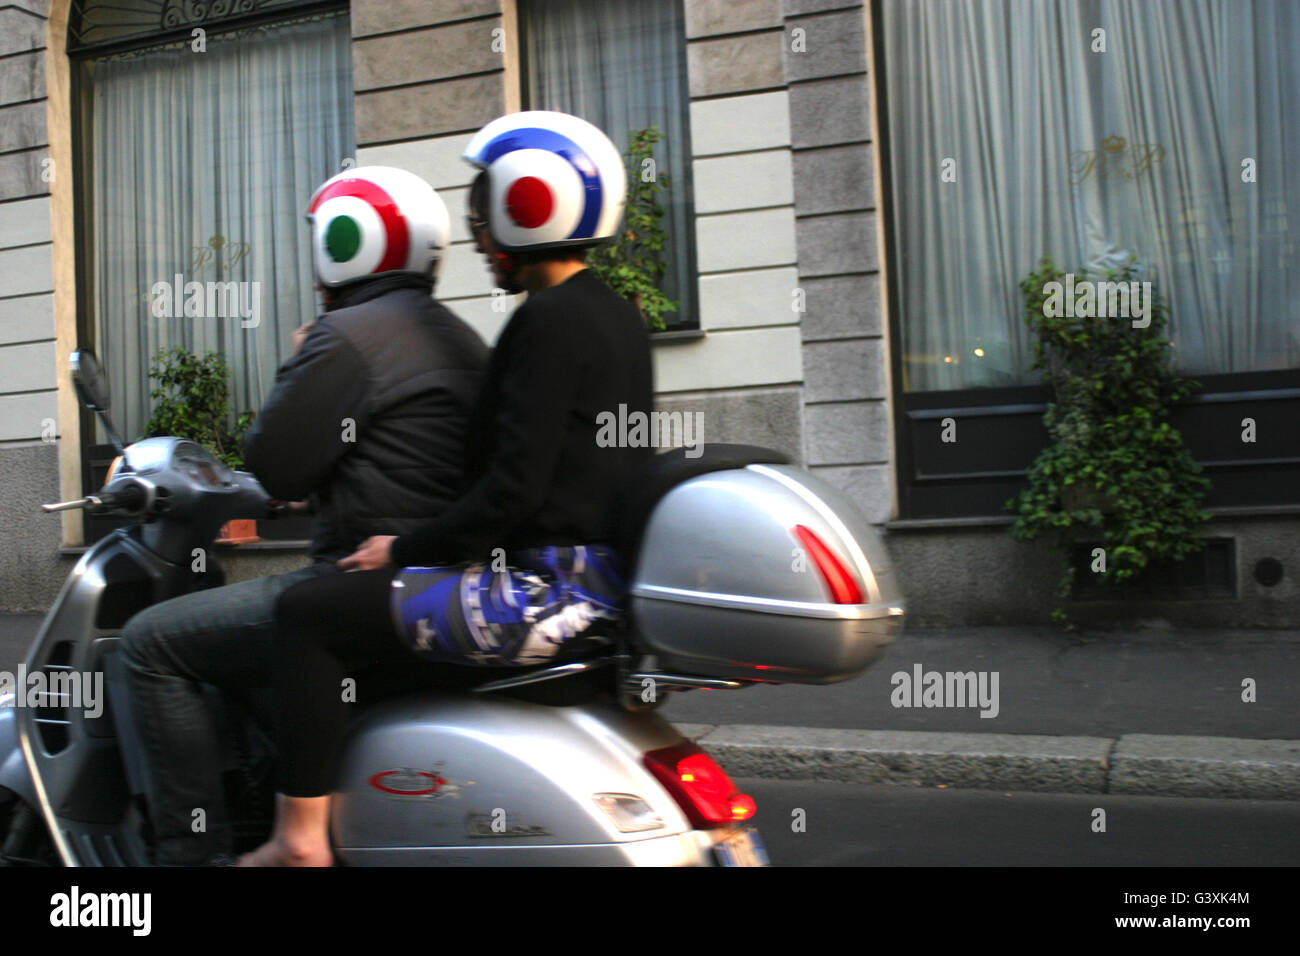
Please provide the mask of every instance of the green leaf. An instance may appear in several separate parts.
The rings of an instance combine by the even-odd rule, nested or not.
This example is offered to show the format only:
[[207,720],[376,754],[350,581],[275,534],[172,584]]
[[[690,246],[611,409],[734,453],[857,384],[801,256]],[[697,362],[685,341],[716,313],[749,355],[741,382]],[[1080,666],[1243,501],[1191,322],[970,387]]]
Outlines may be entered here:
[[[1203,507],[1203,494],[1210,486],[1171,421],[1175,406],[1199,389],[1199,383],[1183,380],[1172,371],[1164,330],[1169,310],[1157,292],[1151,304],[1152,323],[1147,330],[1133,330],[1127,320],[1044,315],[1046,282],[1063,280],[1065,273],[1046,255],[1019,284],[1025,310],[1022,316],[1032,335],[1033,364],[1053,393],[1042,418],[1051,440],[1028,470],[1027,487],[1007,504],[1018,515],[1009,532],[1018,540],[1028,540],[1053,527],[1058,545],[1067,549],[1081,527],[1101,532],[1113,558],[1107,580],[1129,581],[1153,562],[1197,551],[1204,545],[1198,536],[1209,516]],[[1066,512],[1061,492],[1075,486],[1099,489],[1105,496],[1103,503]],[[1136,257],[1108,274],[1115,281],[1135,281]],[[1062,579],[1065,597],[1071,577],[1068,566]]]
[[242,437],[252,420],[253,412],[245,411],[232,420],[229,404],[229,370],[223,357],[211,350],[200,357],[180,347],[157,352],[150,364],[149,376],[155,384],[150,393],[155,402],[152,414],[144,429],[144,437],[172,435],[189,439],[202,445],[232,468],[242,469],[244,465],[240,451]]

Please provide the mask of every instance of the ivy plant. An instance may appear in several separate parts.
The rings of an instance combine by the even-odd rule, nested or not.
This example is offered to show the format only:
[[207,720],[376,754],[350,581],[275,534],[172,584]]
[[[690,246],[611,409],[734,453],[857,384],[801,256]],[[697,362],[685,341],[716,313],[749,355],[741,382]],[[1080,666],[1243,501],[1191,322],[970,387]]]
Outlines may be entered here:
[[229,393],[230,371],[224,359],[218,352],[208,351],[202,357],[180,346],[157,352],[150,366],[149,375],[154,385],[150,393],[154,401],[153,413],[145,426],[144,437],[172,435],[189,439],[207,448],[233,469],[241,470],[244,466],[241,451],[242,436],[252,422],[253,412],[243,412],[232,422]]
[[[1067,565],[1056,592],[1061,603],[1070,595],[1075,573],[1071,547],[1080,540],[1097,540],[1104,551],[1089,565],[1104,585],[1133,580],[1154,563],[1180,560],[1204,546],[1197,534],[1210,516],[1203,508],[1204,491],[1210,486],[1170,419],[1174,408],[1200,385],[1177,375],[1171,367],[1167,307],[1153,286],[1138,328],[1131,317],[1099,316],[1095,307],[1091,316],[1068,315],[1058,306],[1067,275],[1047,257],[1020,284],[1025,304],[1024,318],[1034,341],[1034,369],[1041,370],[1053,394],[1043,418],[1051,441],[1029,468],[1028,487],[1006,505],[1017,516],[1010,532],[1017,540],[1032,540],[1042,533],[1054,533]],[[1103,274],[1075,273],[1075,281],[1130,283],[1139,279],[1135,258]],[[1053,621],[1068,623],[1068,614],[1059,604],[1052,612]]]
[[597,247],[588,259],[590,267],[613,290],[638,306],[652,332],[665,329],[663,314],[677,311],[678,302],[667,298],[661,288],[668,269],[665,257],[667,235],[662,222],[665,212],[662,199],[671,187],[670,175],[657,170],[653,155],[654,145],[664,137],[656,125],[646,129],[631,131],[624,159],[628,180],[624,221],[613,242]]

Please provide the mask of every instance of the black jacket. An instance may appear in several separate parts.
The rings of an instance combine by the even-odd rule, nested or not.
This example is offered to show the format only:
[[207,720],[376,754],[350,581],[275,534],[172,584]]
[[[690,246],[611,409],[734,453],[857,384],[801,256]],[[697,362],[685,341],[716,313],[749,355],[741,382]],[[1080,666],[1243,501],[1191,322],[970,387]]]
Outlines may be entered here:
[[471,483],[466,493],[418,530],[399,537],[393,547],[394,562],[403,566],[487,558],[497,546],[507,551],[541,545],[616,543],[618,495],[654,450],[645,446],[611,446],[601,433],[601,415],[650,414],[653,400],[653,374],[649,336],[638,310],[611,290],[586,268],[559,285],[530,295],[502,331],[493,353],[468,436],[466,472]]
[[369,535],[400,535],[422,525],[463,490],[463,452],[467,418],[480,387],[488,349],[477,333],[433,298],[429,281],[404,275],[383,277],[352,287],[339,295],[309,333],[300,351],[281,366],[271,393],[244,440],[245,461],[270,494],[285,501],[311,497],[317,509],[311,552],[316,559],[334,560],[351,553]]

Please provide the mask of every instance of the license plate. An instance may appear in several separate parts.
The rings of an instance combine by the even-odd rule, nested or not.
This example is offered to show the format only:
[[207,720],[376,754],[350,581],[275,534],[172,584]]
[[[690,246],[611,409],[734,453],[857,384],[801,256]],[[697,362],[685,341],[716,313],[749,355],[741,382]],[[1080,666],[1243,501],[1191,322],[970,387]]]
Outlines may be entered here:
[[718,842],[712,848],[716,865],[732,867],[738,866],[753,867],[770,865],[763,843],[756,829],[746,828],[734,832]]

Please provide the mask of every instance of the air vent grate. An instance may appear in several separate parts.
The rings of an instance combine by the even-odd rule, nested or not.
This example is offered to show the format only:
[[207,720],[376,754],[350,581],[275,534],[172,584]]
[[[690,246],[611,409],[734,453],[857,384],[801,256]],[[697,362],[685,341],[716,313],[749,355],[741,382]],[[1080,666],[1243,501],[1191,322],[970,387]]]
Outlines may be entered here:
[[1204,549],[1179,562],[1154,565],[1141,575],[1122,584],[1101,585],[1098,574],[1092,571],[1094,549],[1104,547],[1097,542],[1075,544],[1071,555],[1075,572],[1072,599],[1081,601],[1146,600],[1197,600],[1231,598],[1237,597],[1236,578],[1236,540],[1231,538],[1206,538]]
[[[71,702],[66,691],[57,693],[49,692],[37,707],[34,719],[44,750],[51,755],[58,754],[68,747],[70,740]],[[45,664],[35,669],[43,674],[46,688],[60,687],[65,689],[71,685],[70,679],[55,677],[59,674],[71,675],[73,642],[63,641],[54,645]]]

